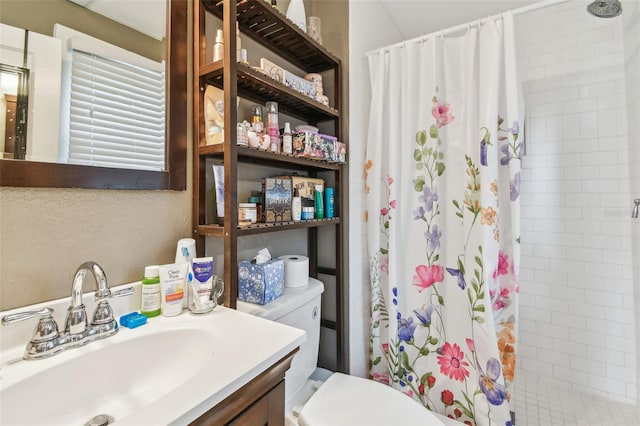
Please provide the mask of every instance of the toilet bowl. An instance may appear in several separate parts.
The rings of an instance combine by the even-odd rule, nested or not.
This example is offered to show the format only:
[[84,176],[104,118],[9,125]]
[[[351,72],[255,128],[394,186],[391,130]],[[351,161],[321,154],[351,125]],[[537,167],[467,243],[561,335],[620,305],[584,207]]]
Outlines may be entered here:
[[285,378],[285,421],[287,426],[352,425],[386,425],[401,424],[427,426],[432,425],[457,425],[461,424],[436,413],[431,412],[414,400],[386,385],[370,380],[329,371],[317,368],[320,334],[320,301],[324,287],[323,283],[310,277],[307,286],[291,288],[286,288],[283,296],[265,305],[259,305],[238,301],[236,309],[261,317],[305,330],[307,338],[294,358]]

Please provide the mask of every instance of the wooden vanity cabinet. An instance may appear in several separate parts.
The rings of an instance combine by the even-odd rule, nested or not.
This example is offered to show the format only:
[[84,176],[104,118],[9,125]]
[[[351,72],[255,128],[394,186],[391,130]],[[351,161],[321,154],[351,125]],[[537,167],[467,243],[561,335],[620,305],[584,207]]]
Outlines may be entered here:
[[297,349],[284,357],[268,369],[191,423],[194,426],[218,426],[222,425],[245,426],[284,426],[285,392],[285,373],[289,368],[291,361]]

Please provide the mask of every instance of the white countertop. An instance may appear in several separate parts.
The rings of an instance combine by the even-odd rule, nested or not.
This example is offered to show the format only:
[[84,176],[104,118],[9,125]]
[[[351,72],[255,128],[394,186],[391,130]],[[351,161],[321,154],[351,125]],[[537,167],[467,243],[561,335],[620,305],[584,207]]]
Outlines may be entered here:
[[[2,349],[0,361],[0,392],[44,371],[66,363],[74,363],[74,358],[79,358],[110,345],[122,343],[142,337],[151,338],[166,331],[176,332],[197,329],[200,336],[210,337],[212,342],[202,345],[205,358],[201,368],[191,370],[188,378],[175,387],[167,386],[166,392],[151,402],[139,407],[123,418],[116,418],[115,424],[136,426],[164,424],[181,425],[187,424],[223,400],[300,345],[306,339],[304,331],[223,307],[217,307],[211,313],[203,315],[191,315],[186,311],[175,317],[158,317],[149,319],[147,324],[134,329],[120,328],[118,334],[103,340],[90,343],[80,348],[71,349],[44,360],[26,361],[20,359],[24,346],[29,339],[36,320],[27,320],[29,332],[25,335],[23,323],[15,325],[23,336],[17,336],[17,332],[6,333],[12,326],[2,329]],[[139,303],[139,283],[135,283],[137,293],[126,301],[113,303],[115,318],[131,311],[130,307]],[[67,307],[64,300],[30,306],[24,309],[38,309],[42,306],[53,306],[56,310],[55,318],[62,316]],[[86,372],[77,371],[88,380],[99,380],[100,365]],[[176,359],[175,364],[163,365],[164,369],[181,369],[190,359]],[[154,359],[141,359],[131,352],[131,363],[153,363]],[[126,397],[127,389],[134,388],[138,383],[122,383],[122,393]],[[29,410],[38,405],[35,401],[25,401],[25,409]],[[93,299],[93,295],[84,295],[85,303]],[[93,308],[87,306],[90,316]],[[55,385],[49,391],[56,393]],[[69,401],[68,407],[73,407],[73,401]],[[24,310],[18,309],[3,314]],[[0,409],[0,424],[3,418]],[[21,343],[15,344],[18,337]],[[86,414],[78,413],[80,418]]]

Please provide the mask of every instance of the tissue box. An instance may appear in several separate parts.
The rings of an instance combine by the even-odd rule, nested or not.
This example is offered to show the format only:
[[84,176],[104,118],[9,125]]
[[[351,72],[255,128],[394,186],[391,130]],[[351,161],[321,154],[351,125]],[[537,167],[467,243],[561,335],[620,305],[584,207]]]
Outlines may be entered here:
[[242,261],[239,263],[238,278],[238,298],[243,301],[259,304],[266,304],[283,295],[284,291],[284,259],[276,259],[260,264],[252,263],[248,261]]

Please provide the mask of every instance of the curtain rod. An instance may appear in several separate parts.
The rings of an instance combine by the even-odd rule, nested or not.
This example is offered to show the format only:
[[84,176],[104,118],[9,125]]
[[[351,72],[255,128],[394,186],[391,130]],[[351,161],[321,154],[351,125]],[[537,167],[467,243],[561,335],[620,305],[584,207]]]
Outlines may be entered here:
[[[366,52],[365,56],[374,55],[391,48],[403,46],[407,43],[416,42],[422,42],[434,36],[442,36],[460,31],[478,25],[483,21],[487,19],[498,19],[502,17],[502,12],[488,17],[479,19],[437,31],[397,43],[387,46],[379,48]],[[544,0],[525,6],[511,10],[511,14],[515,16],[525,13],[568,2],[569,0]]]

